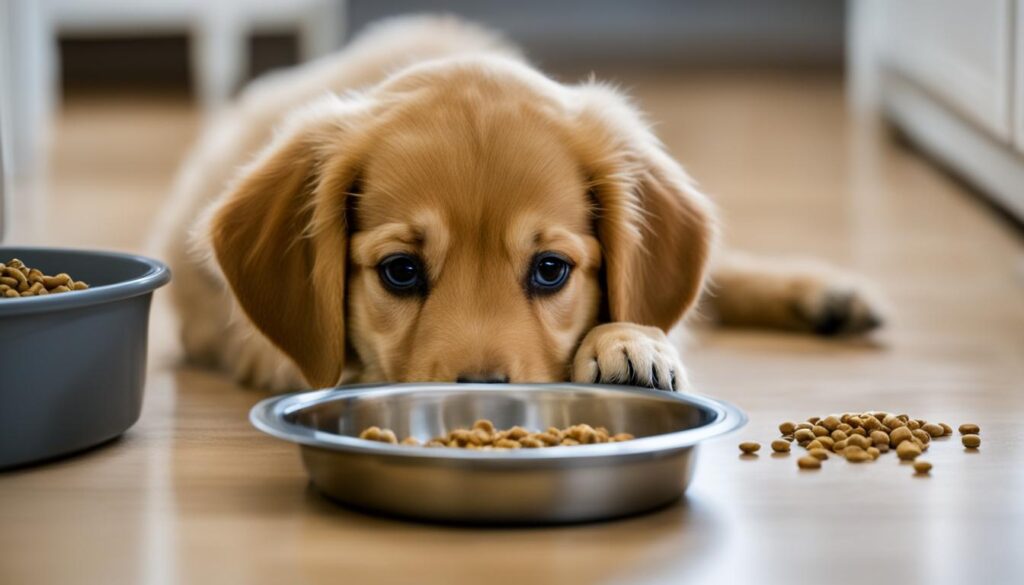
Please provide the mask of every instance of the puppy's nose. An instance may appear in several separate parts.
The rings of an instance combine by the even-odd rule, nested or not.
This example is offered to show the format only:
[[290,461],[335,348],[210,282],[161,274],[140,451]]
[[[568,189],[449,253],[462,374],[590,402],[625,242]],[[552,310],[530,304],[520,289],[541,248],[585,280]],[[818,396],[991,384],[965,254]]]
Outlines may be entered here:
[[509,379],[507,375],[491,372],[493,373],[462,373],[457,376],[456,382],[461,383],[508,383]]

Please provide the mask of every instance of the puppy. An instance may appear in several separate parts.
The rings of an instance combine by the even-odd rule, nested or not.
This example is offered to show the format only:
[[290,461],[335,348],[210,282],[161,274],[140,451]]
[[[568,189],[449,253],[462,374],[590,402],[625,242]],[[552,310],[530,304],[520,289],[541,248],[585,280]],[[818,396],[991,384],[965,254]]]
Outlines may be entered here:
[[[173,288],[187,357],[230,371],[239,382],[276,391],[369,381],[604,382],[676,390],[686,387],[685,368],[665,334],[693,308],[707,284],[716,232],[714,207],[662,148],[637,111],[620,92],[596,82],[563,86],[533,69],[500,36],[451,18],[415,17],[385,22],[361,36],[340,54],[254,83],[231,110],[220,114],[182,170],[168,215],[167,256],[177,276]],[[728,255],[715,269],[721,287],[707,305],[721,322],[831,333],[859,333],[879,325],[878,311],[858,285],[819,267],[782,268]]]

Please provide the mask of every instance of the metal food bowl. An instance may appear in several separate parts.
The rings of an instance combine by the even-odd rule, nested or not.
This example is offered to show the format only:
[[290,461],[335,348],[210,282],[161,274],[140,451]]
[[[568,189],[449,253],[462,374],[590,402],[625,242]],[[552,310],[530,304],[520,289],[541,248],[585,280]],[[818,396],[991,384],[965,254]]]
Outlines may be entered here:
[[118,253],[46,248],[0,247],[0,263],[15,258],[50,275],[64,272],[91,285],[89,289],[43,296],[0,299],[0,468],[23,465],[85,449],[121,435],[140,417],[146,365],[149,307],[153,291],[169,281],[170,273],[164,264],[144,257]]
[[[330,498],[355,507],[424,520],[469,523],[535,524],[579,522],[624,516],[657,508],[681,498],[691,480],[697,443],[737,429],[747,421],[743,412],[726,403],[693,394],[654,391],[622,386],[559,384],[401,384],[361,386],[307,392],[265,399],[251,410],[251,423],[270,435],[300,444],[303,461],[314,485]],[[584,423],[634,435],[636,439],[623,442],[545,448],[490,451],[395,445],[358,439],[359,432],[372,425],[393,429],[400,439],[411,435],[423,442],[457,428],[469,428],[476,419],[490,419],[498,429],[519,425],[535,431]]]

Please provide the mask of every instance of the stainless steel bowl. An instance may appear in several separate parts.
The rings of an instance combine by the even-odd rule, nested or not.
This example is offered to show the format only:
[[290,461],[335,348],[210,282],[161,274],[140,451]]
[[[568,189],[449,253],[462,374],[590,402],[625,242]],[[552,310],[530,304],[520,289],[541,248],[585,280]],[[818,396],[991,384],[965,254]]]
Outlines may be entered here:
[[[559,523],[605,519],[649,510],[673,502],[683,494],[692,476],[696,443],[734,430],[747,422],[744,413],[729,404],[692,394],[659,392],[619,386],[561,384],[402,384],[341,388],[293,394],[264,400],[252,409],[250,419],[257,428],[273,436],[300,444],[305,467],[317,489],[335,500],[359,508],[427,520],[476,523]],[[357,434],[372,425],[393,429],[399,437],[413,436],[424,441],[455,428],[468,427],[478,418],[490,419],[499,429],[519,425],[536,430],[582,423],[634,434],[637,438],[628,442],[536,449],[489,451],[401,446],[361,440]]]

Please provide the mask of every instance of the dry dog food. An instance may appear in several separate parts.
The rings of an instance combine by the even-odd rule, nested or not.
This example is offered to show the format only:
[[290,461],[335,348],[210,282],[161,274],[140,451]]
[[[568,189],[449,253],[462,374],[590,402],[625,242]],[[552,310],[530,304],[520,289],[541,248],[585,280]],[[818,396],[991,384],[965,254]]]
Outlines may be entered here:
[[75,281],[66,273],[60,273],[54,276],[46,275],[37,269],[29,267],[19,260],[15,258],[6,263],[0,262],[0,298],[12,298],[53,294],[82,290],[89,288],[85,282]]
[[739,449],[745,454],[753,454],[757,452],[761,447],[759,443],[751,441],[739,443]]
[[817,448],[809,449],[808,454],[811,456],[816,458],[820,460],[824,460],[828,459],[828,452],[823,448]]
[[[822,461],[827,460],[830,452],[852,463],[862,463],[876,460],[882,455],[894,449],[899,460],[912,462],[916,474],[928,474],[933,464],[918,459],[929,447],[933,440],[953,435],[953,427],[945,423],[934,423],[921,419],[912,418],[906,414],[894,414],[878,411],[807,418],[806,422],[797,423],[789,421],[779,424],[780,437],[770,443],[774,452],[782,454],[789,453],[793,442],[807,450],[807,454],[797,459],[797,465],[802,469],[816,469],[821,467]],[[966,422],[958,427],[965,448],[973,449],[980,446],[980,426]],[[756,442],[749,441],[740,444],[740,449],[746,453],[753,453],[759,446]]]
[[966,434],[962,436],[962,443],[966,448],[975,449],[979,447],[981,443],[980,435],[975,434]]
[[902,460],[913,460],[920,456],[922,452],[921,448],[913,442],[908,440],[900,443],[896,448],[897,456]]
[[[543,432],[532,432],[520,426],[515,426],[506,430],[496,430],[492,422],[486,419],[476,420],[471,429],[456,429],[443,436],[436,437],[423,444],[414,437],[408,437],[399,442],[403,445],[416,446],[461,448],[481,450],[535,448],[621,442],[631,440],[635,438],[632,434],[624,433],[611,434],[606,428],[580,424],[561,429],[552,426]],[[396,444],[400,444],[393,431],[375,426],[371,426],[360,433],[360,439]]]
[[800,457],[797,462],[799,467],[802,469],[817,469],[821,467],[821,460],[811,455]]

